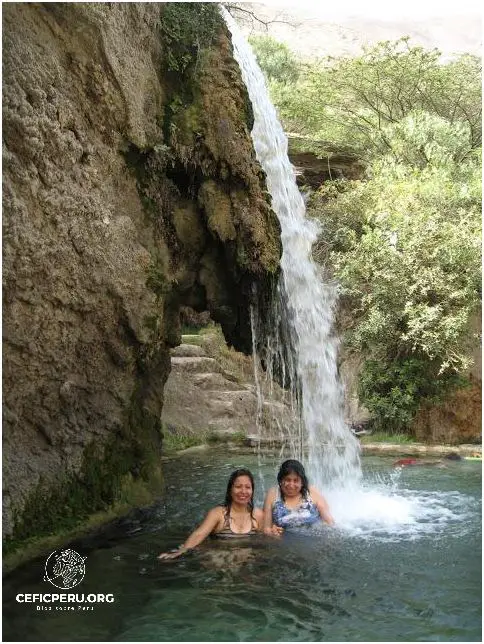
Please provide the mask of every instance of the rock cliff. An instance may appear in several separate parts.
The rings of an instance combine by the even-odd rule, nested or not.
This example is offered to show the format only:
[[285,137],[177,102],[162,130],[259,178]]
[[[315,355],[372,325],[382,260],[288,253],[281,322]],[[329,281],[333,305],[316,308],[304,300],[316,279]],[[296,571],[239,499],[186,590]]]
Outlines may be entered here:
[[156,485],[161,442],[160,423],[164,385],[170,369],[169,349],[180,342],[178,307],[185,305],[209,312],[221,324],[228,341],[241,350],[250,350],[249,301],[254,283],[261,298],[266,296],[279,267],[280,231],[250,139],[251,107],[232,53],[228,33],[214,4],[185,3],[11,3],[3,7],[3,189],[4,312],[3,377],[4,422],[3,427],[4,535],[16,541],[71,525],[130,496],[133,487]]

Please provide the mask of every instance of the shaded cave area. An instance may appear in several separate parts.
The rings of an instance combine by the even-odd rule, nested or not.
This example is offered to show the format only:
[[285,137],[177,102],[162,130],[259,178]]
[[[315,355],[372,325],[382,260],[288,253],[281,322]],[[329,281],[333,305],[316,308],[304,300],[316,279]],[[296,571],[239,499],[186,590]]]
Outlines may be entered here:
[[250,260],[246,243],[247,233],[238,217],[241,207],[237,201],[242,193],[240,180],[205,176],[196,162],[187,166],[181,163],[171,149],[166,146],[158,146],[144,152],[133,144],[129,144],[124,154],[127,165],[135,176],[138,193],[145,212],[152,225],[153,235],[152,255],[156,280],[148,279],[147,285],[163,300],[163,313],[166,342],[173,347],[181,341],[180,331],[189,310],[194,311],[190,316],[202,315],[221,325],[227,344],[246,354],[252,353],[252,337],[250,325],[250,306],[267,304],[277,272],[271,273],[250,270],[255,263]]

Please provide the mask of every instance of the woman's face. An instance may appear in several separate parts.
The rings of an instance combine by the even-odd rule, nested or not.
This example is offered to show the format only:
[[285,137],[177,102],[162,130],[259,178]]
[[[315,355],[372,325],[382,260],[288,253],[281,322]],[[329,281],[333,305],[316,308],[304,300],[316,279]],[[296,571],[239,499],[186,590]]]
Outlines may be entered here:
[[302,487],[302,478],[297,474],[292,472],[287,475],[281,480],[281,488],[284,496],[289,497],[295,497],[300,495]]
[[239,475],[234,481],[231,489],[231,493],[232,501],[236,503],[244,505],[249,503],[251,500],[253,492],[252,484],[250,478],[246,475]]

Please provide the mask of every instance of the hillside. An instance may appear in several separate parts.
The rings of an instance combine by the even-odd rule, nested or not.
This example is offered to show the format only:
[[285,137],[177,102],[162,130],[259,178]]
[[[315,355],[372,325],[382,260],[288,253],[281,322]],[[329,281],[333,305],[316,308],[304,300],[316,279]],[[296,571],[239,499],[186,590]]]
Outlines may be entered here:
[[482,40],[482,18],[478,12],[454,15],[443,11],[441,16],[415,15],[415,17],[401,16],[397,18],[355,15],[341,13],[328,20],[326,8],[316,3],[287,3],[289,7],[276,7],[261,3],[244,3],[242,6],[264,22],[275,21],[267,26],[240,12],[237,18],[247,36],[256,33],[266,33],[283,42],[303,57],[316,57],[348,55],[358,55],[363,45],[370,45],[382,40],[395,40],[403,36],[409,36],[414,43],[429,48],[438,47],[446,57],[464,52],[480,55]]

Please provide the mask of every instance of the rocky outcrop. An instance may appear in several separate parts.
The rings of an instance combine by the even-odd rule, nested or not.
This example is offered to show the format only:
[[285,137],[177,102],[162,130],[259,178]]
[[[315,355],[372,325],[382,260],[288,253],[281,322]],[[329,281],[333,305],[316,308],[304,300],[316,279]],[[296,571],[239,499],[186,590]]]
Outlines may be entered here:
[[[165,387],[162,417],[164,430],[198,436],[200,440],[237,437],[241,438],[262,433],[267,441],[272,438],[273,424],[277,421],[286,428],[294,421],[289,406],[283,403],[284,393],[276,383],[263,383],[258,399],[252,358],[221,346],[221,338],[216,335],[183,336],[184,343],[171,350],[171,371]],[[257,426],[259,403],[261,407],[259,413],[261,427]],[[244,363],[242,370],[239,363],[242,359]],[[188,344],[192,341],[199,344]]]
[[339,372],[344,390],[344,415],[346,423],[353,427],[364,425],[371,419],[371,414],[362,404],[359,398],[358,391],[359,377],[364,360],[361,355],[356,355],[343,349],[340,358]]
[[308,187],[316,190],[326,181],[345,178],[354,180],[364,178],[365,165],[353,150],[324,141],[319,141],[301,136],[288,134],[288,154],[295,171],[297,183],[301,187]]
[[172,368],[165,389],[165,398],[162,418],[164,426],[187,430],[202,437],[215,435],[220,432],[224,434],[233,434],[238,432],[253,433],[257,412],[257,399],[253,386],[249,383],[237,382],[230,372],[227,373],[215,359],[207,356],[201,347],[196,347],[201,354],[197,356],[189,355],[193,353],[193,345],[184,345],[173,350],[171,361]]
[[417,440],[429,443],[456,445],[463,443],[482,443],[482,382],[471,380],[468,386],[452,392],[443,402],[432,405],[425,405],[419,411],[412,425],[412,430]]
[[4,268],[3,422],[4,536],[19,540],[75,523],[93,511],[105,509],[128,494],[132,481],[155,484],[161,443],[160,419],[164,385],[170,369],[170,349],[180,341],[178,310],[183,304],[207,311],[220,322],[230,343],[244,350],[250,350],[249,299],[254,283],[263,297],[277,271],[280,253],[279,229],[251,143],[251,107],[232,53],[228,34],[215,5],[199,3],[99,3],[31,4],[14,3],[3,6],[3,130],[4,142],[3,246]]

